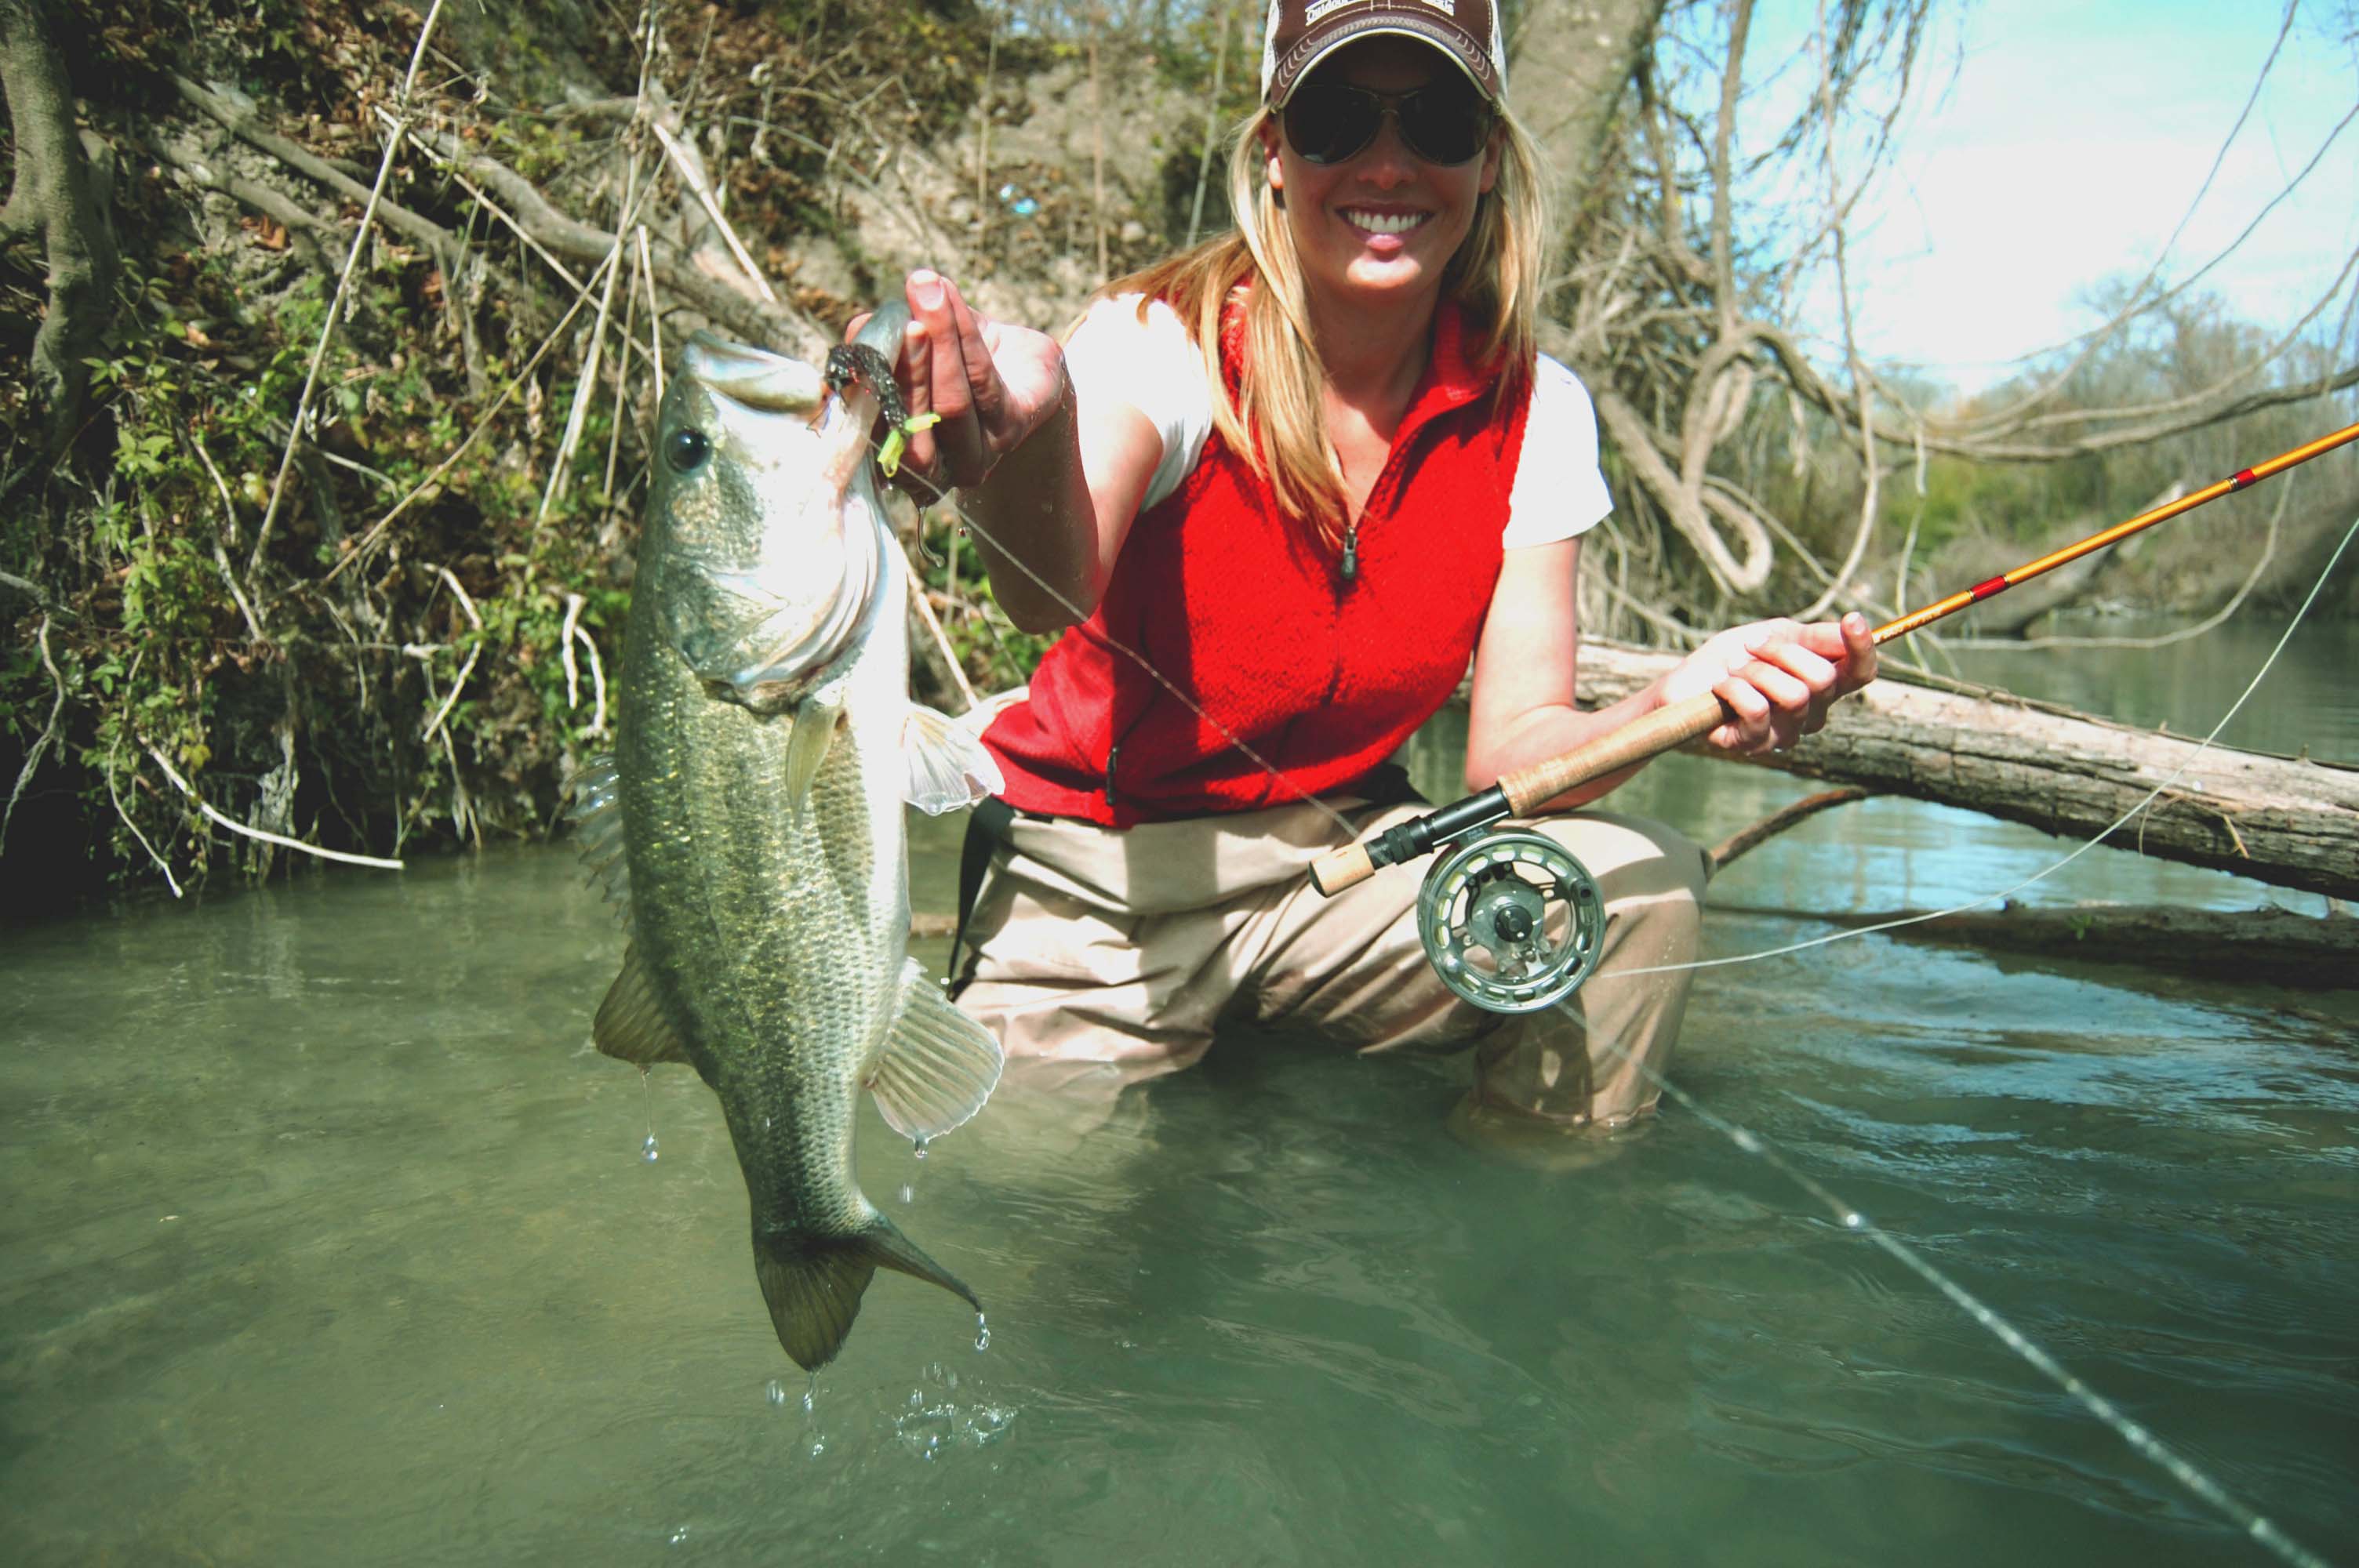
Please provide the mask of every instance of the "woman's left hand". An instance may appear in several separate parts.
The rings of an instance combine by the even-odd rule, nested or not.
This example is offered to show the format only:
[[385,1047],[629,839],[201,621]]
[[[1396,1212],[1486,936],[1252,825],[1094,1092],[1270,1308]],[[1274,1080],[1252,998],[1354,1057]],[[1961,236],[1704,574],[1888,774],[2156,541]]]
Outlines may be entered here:
[[1790,620],[1771,620],[1737,627],[1717,634],[1663,678],[1661,696],[1667,705],[1710,690],[1719,696],[1736,717],[1708,733],[1711,745],[1740,754],[1782,750],[1822,728],[1831,704],[1875,678],[1878,651],[1865,618],[1854,612],[1838,622],[1800,623]]

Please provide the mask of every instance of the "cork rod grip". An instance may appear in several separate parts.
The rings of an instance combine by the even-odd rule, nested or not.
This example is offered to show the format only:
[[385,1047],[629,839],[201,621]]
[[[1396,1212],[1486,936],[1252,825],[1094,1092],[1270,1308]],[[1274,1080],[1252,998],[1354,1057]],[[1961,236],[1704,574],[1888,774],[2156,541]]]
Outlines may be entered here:
[[1547,801],[1592,780],[1642,762],[1706,734],[1734,716],[1717,695],[1708,692],[1659,709],[1571,752],[1501,776],[1498,784],[1517,816],[1529,816]]
[[1353,843],[1321,857],[1311,865],[1310,875],[1317,891],[1323,896],[1330,897],[1373,876],[1376,869],[1366,848],[1363,844]]

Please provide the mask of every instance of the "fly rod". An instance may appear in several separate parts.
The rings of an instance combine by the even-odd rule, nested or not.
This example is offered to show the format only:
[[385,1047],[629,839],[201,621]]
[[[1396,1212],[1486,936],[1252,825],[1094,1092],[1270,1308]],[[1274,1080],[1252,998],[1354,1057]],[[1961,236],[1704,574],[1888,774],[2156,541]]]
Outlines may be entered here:
[[[1406,861],[1510,816],[1528,815],[1545,802],[1584,784],[1702,737],[1737,716],[1717,694],[1707,692],[1657,710],[1582,746],[1504,775],[1495,786],[1322,857],[1310,867],[1310,879],[1322,895],[1331,895],[1367,879],[1378,869]],[[1874,631],[1879,646],[2124,538],[2359,439],[2358,423],[2312,441],[1888,622]]]

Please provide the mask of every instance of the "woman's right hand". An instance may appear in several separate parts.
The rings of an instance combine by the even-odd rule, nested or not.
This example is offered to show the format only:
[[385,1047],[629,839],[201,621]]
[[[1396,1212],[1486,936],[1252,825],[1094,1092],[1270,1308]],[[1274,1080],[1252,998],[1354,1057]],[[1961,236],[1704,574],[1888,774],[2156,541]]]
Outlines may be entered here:
[[[912,315],[895,367],[911,416],[937,414],[940,422],[910,436],[902,472],[914,478],[913,495],[929,502],[948,490],[980,485],[1002,459],[1031,437],[1062,406],[1067,386],[1061,344],[1045,333],[982,317],[964,301],[951,280],[922,267],[908,275],[904,291]],[[847,340],[867,321],[864,314],[848,328]]]

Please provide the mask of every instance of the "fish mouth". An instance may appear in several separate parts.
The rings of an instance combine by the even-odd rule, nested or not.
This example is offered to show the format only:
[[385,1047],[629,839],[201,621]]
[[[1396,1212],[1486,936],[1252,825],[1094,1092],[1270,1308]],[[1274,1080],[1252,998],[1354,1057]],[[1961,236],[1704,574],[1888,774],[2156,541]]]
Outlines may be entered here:
[[755,412],[817,414],[828,400],[822,373],[810,364],[768,350],[723,340],[706,330],[692,334],[682,353],[677,373],[697,384],[711,395]]

